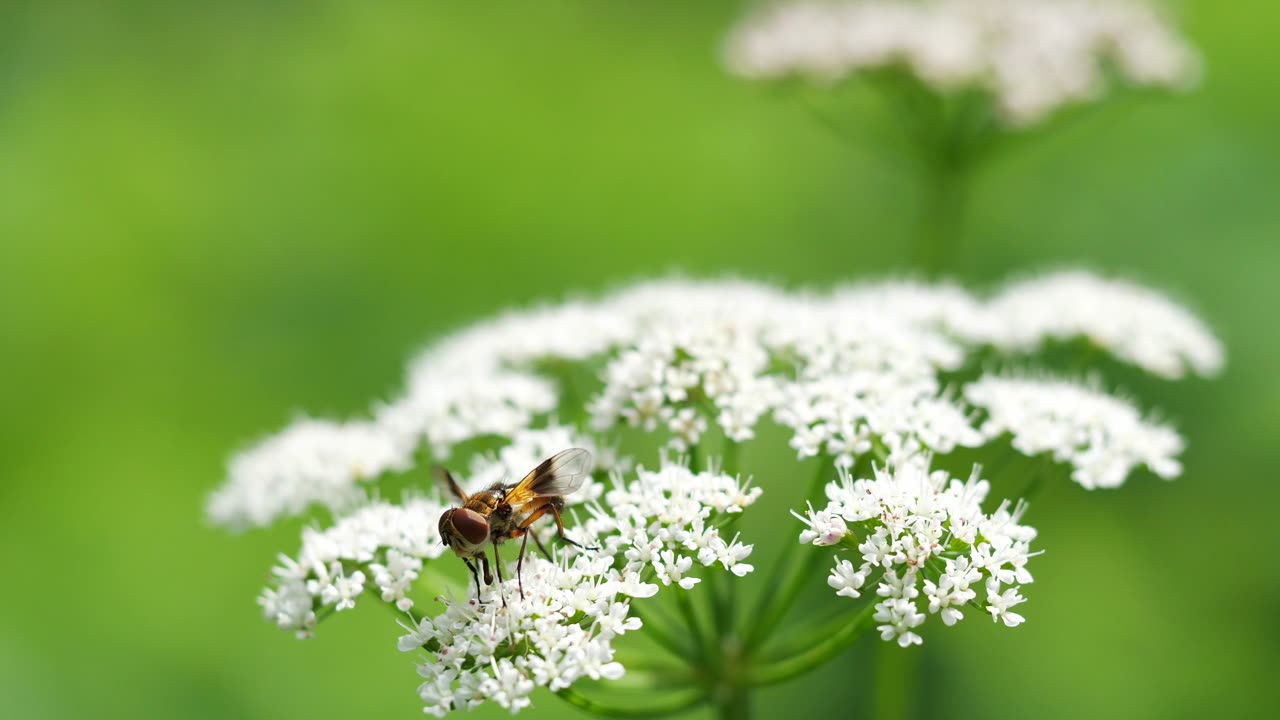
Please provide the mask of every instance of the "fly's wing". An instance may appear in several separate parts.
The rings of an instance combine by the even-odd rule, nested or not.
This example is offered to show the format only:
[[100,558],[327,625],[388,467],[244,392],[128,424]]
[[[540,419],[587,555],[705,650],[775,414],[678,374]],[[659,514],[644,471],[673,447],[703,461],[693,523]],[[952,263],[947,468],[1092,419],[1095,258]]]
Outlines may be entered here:
[[436,479],[448,489],[449,493],[458,499],[460,503],[465,504],[470,497],[459,485],[448,470],[440,466],[433,466],[432,472]]
[[572,448],[561,452],[544,461],[507,492],[504,499],[506,503],[517,507],[536,498],[550,496],[563,496],[577,491],[583,484],[589,475],[592,465],[592,457],[589,451],[581,448]]

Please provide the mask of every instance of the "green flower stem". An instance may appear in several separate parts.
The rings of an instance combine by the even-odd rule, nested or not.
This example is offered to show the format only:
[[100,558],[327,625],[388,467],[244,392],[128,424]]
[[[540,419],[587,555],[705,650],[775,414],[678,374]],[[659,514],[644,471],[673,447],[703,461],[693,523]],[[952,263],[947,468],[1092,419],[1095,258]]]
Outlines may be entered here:
[[739,443],[731,439],[726,437],[724,441],[724,445],[722,455],[722,472],[727,475],[736,477],[738,472]]
[[875,691],[874,692],[874,708],[876,720],[903,720],[911,716],[911,686],[913,653],[892,642],[882,642],[877,650]]
[[750,692],[748,688],[740,687],[735,687],[729,696],[717,703],[717,716],[723,720],[749,720],[751,713]]
[[[740,642],[740,636],[736,628],[737,618],[737,594],[732,587],[713,582],[715,615],[719,622],[718,630],[722,643],[731,642],[736,644]],[[740,444],[726,436],[722,451],[722,472],[733,477],[737,477]],[[743,513],[732,514],[720,529],[723,537],[730,539],[732,530]],[[708,577],[714,582],[716,573],[712,572]]]
[[655,642],[676,657],[685,660],[689,657],[690,645],[669,632],[669,623],[658,619],[658,614],[656,610],[639,610],[642,604],[633,601],[630,605],[631,612],[641,619],[647,636],[651,637]]
[[[806,581],[812,578],[814,571],[820,562],[830,556],[819,548],[809,547],[810,551],[802,558],[792,563],[792,572],[779,591],[777,585],[772,586],[765,594],[772,595],[771,602],[763,613],[754,616],[752,631],[748,636],[745,644],[748,652],[754,651],[773,632],[799,595]],[[799,543],[792,543],[792,547],[802,547]]]
[[[853,602],[842,598],[845,607],[833,613],[827,613],[822,619],[807,623],[786,633],[778,638],[781,642],[774,644],[767,644],[763,647],[759,656],[762,663],[769,663],[796,655],[822,642],[827,638],[839,632],[849,621],[850,613],[846,605]],[[873,573],[864,584],[864,588],[875,588],[883,577],[883,573]]]
[[874,625],[875,603],[868,603],[865,607],[834,632],[793,656],[784,659],[755,666],[748,670],[748,682],[754,687],[777,684],[811,671],[826,663],[856,642],[863,633]]
[[700,448],[698,444],[692,444],[688,449],[689,469],[694,472],[699,472],[701,464]]
[[593,714],[609,717],[661,717],[691,709],[705,702],[706,698],[705,693],[685,694],[673,697],[664,702],[646,706],[635,706],[619,707],[606,704],[586,697],[573,688],[569,687],[555,692],[559,697],[571,704]]
[[714,568],[704,577],[705,589],[704,596],[708,598],[712,623],[713,637],[723,640],[731,630],[732,620],[727,614],[724,593]]
[[917,265],[928,277],[935,278],[953,266],[957,246],[962,240],[968,180],[968,167],[961,159],[939,159],[927,166],[923,183],[923,207],[920,216],[915,258]]
[[1045,478],[1051,473],[1053,463],[1052,456],[1046,453],[1042,455],[1034,470],[1031,478],[1021,492],[1016,497],[1028,501],[1034,497],[1043,487]]
[[684,619],[689,632],[694,641],[694,655],[697,660],[705,662],[715,655],[714,639],[703,631],[701,622],[688,596],[689,592],[676,586],[673,590],[677,605]]
[[1014,461],[1025,456],[1009,444],[997,459],[989,465],[983,467],[983,474],[988,480],[993,481],[997,480],[1010,465]]
[[315,625],[317,625],[333,615],[336,611],[334,607],[327,607],[316,613]]
[[649,666],[646,662],[629,657],[624,658],[618,660],[627,668],[626,674],[621,678],[611,681],[611,686],[639,690],[652,690],[656,689],[673,690],[687,689],[696,683],[695,678],[687,669],[656,665]]
[[[773,566],[775,577],[791,570],[788,580],[780,584],[774,583],[769,585],[761,596],[751,617],[756,619],[745,641],[745,650],[748,654],[758,647],[789,609],[816,565],[826,554],[816,551],[810,552],[799,562],[795,557],[801,545],[797,540],[784,540],[784,546]],[[830,473],[830,460],[820,455],[817,469],[804,498],[808,502],[820,492]]]

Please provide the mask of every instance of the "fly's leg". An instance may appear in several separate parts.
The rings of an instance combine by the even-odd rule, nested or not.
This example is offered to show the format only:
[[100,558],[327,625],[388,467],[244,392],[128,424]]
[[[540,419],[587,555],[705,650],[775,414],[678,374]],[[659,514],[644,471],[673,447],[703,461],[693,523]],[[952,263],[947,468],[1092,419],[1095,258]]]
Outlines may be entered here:
[[481,594],[480,579],[478,571],[473,562],[467,558],[463,558],[473,577],[475,584],[477,594],[476,597],[478,603],[481,602]]
[[494,565],[497,575],[498,585],[498,589],[504,607],[506,607],[505,595],[502,591],[502,585],[503,581],[501,569],[501,562],[499,557],[498,544],[493,542],[494,561]]
[[530,531],[529,534],[533,536],[534,541],[537,547],[548,561],[552,561],[552,558],[542,542],[536,533]]
[[[519,529],[528,531],[532,524],[548,512],[552,513],[556,521],[559,538],[569,544],[585,550],[595,550],[599,548],[584,546],[567,537],[564,530],[562,519],[559,513],[559,505],[553,502],[549,502],[532,513],[520,524]],[[545,556],[550,560],[550,555],[535,534],[534,539]]]
[[532,534],[527,531],[524,531],[517,564],[517,572],[518,584],[521,600],[524,600],[522,581],[522,564],[525,553],[529,535]]
[[558,530],[558,535],[560,539],[569,544],[584,550],[598,550],[598,547],[590,547],[584,546],[566,536],[561,515],[557,506],[553,504],[548,504],[547,506],[553,514]]

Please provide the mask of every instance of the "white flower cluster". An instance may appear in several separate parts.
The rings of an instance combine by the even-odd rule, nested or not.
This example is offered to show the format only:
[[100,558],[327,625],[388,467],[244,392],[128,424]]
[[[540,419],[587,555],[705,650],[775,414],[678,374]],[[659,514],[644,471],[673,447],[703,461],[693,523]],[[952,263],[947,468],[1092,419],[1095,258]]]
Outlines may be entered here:
[[742,562],[751,554],[753,546],[740,543],[736,537],[726,540],[713,519],[738,514],[760,497],[762,490],[723,473],[695,472],[682,465],[665,462],[659,471],[650,471],[638,467],[636,480],[626,484],[618,484],[606,493],[603,503],[594,506],[585,527],[607,553],[625,557],[627,569],[635,572],[651,566],[663,585],[677,584],[688,590],[701,580],[687,575],[695,561],[704,568],[716,565],[739,577],[753,571],[753,566]]
[[592,503],[591,517],[582,528],[599,550],[565,552],[557,563],[526,556],[521,580],[514,577],[515,563],[509,567],[510,578],[482,597],[459,601],[446,600],[447,609],[435,618],[422,618],[399,643],[401,651],[425,650],[427,656],[417,669],[424,680],[418,691],[428,713],[440,716],[453,708],[472,708],[490,700],[513,712],[529,705],[528,695],[538,686],[563,689],[582,677],[615,679],[625,673],[622,665],[614,660],[613,638],[641,627],[640,619],[630,615],[630,601],[655,595],[660,587],[649,580],[690,590],[700,579],[689,574],[695,563],[705,567],[718,565],[740,577],[753,569],[744,562],[752,547],[720,538],[718,525],[753,502],[760,493],[725,475],[710,472],[694,473],[684,466],[668,464],[657,472],[638,469],[635,480],[625,483],[615,474],[616,487],[606,493],[604,504]]
[[620,419],[650,431],[661,425],[671,432],[671,446],[680,451],[698,443],[708,424],[703,414],[712,416],[730,438],[738,442],[751,439],[756,422],[769,409],[776,387],[762,375],[771,359],[757,338],[743,333],[740,328],[730,323],[706,325],[687,323],[674,326],[660,325],[640,337],[634,347],[626,349],[607,367],[604,392],[592,403],[593,427],[600,430],[609,429]]
[[988,482],[980,479],[978,467],[966,482],[953,478],[945,471],[929,471],[927,458],[917,455],[874,472],[874,477],[855,479],[842,469],[839,481],[827,484],[828,506],[799,517],[809,525],[799,536],[800,542],[823,546],[840,545],[857,552],[853,559],[838,558],[827,582],[842,597],[857,598],[873,583],[877,600],[874,616],[883,639],[906,647],[923,642],[917,631],[929,614],[938,614],[947,626],[963,618],[962,608],[968,606],[987,613],[1011,628],[1024,620],[1010,609],[1024,601],[1020,587],[1033,581],[1026,567],[1036,530],[1020,524],[1022,505],[1011,510],[1007,500],[989,515],[980,507],[991,489]]
[[505,598],[505,604],[494,597],[484,600],[448,601],[445,612],[433,618],[423,618],[398,641],[402,652],[425,650],[427,657],[417,668],[424,680],[417,690],[427,713],[440,717],[454,708],[474,708],[489,700],[514,713],[530,704],[529,695],[539,685],[558,691],[583,677],[616,679],[624,674],[624,667],[614,660],[613,638],[641,627],[640,619],[629,615],[631,598],[652,596],[658,586],[640,581],[639,573],[616,570],[612,558],[580,555],[556,563],[532,556],[525,559],[522,575],[523,599],[515,578],[496,588]]
[[1029,456],[1050,452],[1056,462],[1069,462],[1073,467],[1072,478],[1086,489],[1119,487],[1137,465],[1143,465],[1162,478],[1171,479],[1180,475],[1182,467],[1177,458],[1184,446],[1181,436],[1170,427],[1145,420],[1137,408],[1125,400],[1076,383],[1059,380],[1005,377],[987,375],[965,387],[965,396],[972,404],[985,410],[987,415],[981,431],[989,438],[1011,433],[1014,448]]
[[[341,423],[307,418],[232,459],[228,481],[208,501],[210,519],[229,526],[263,525],[323,503],[336,518],[327,528],[307,527],[296,556],[283,556],[259,602],[268,620],[305,638],[324,617],[379,599],[414,618],[424,610],[413,585],[436,561],[461,566],[442,543],[437,523],[456,500],[430,488],[423,464],[447,463],[470,492],[518,480],[545,459],[569,447],[586,448],[595,459],[594,475],[566,497],[568,534],[594,548],[585,551],[559,544],[549,518],[532,528],[558,559],[544,560],[529,547],[518,579],[514,551],[503,554],[506,581],[413,624],[400,649],[423,651],[421,697],[429,714],[491,702],[517,712],[537,686],[561,690],[581,678],[615,678],[625,671],[614,655],[613,639],[641,627],[629,603],[675,585],[674,593],[693,591],[708,574],[747,575],[753,548],[731,531],[733,521],[762,491],[716,468],[731,463],[728,443],[748,441],[768,418],[784,428],[798,457],[821,455],[840,469],[840,480],[827,485],[828,505],[807,515],[802,542],[837,546],[857,554],[838,559],[828,581],[841,597],[857,597],[875,588],[874,614],[883,637],[906,646],[922,642],[917,630],[930,613],[953,625],[967,606],[1016,626],[1034,531],[1020,524],[1022,506],[982,510],[990,485],[975,474],[965,482],[929,468],[929,458],[1010,434],[1017,451],[1071,464],[1075,480],[1087,488],[1116,486],[1140,464],[1169,479],[1179,473],[1180,436],[1148,419],[1132,404],[1087,386],[1023,376],[989,375],[968,382],[980,365],[1034,352],[1047,342],[1080,339],[1163,378],[1221,368],[1222,348],[1199,320],[1154,291],[1073,271],[1019,282],[986,297],[955,286],[900,282],[852,285],[825,292],[791,292],[750,282],[666,280],[620,289],[599,299],[513,312],[445,339],[414,361],[404,396],[373,408],[372,418]],[[709,470],[664,461],[653,471],[620,454],[603,439],[624,424],[654,432],[674,450],[725,449],[722,461],[707,452]],[[396,504],[378,498],[379,476],[410,471],[425,485]],[[882,466],[870,478],[850,476],[871,454]],[[598,380],[583,379],[587,368],[603,368]]]
[[[954,286],[900,282],[854,285],[825,294],[787,293],[770,286],[739,281],[702,282],[671,280],[626,287],[594,303],[580,301],[508,314],[442,342],[413,363],[407,395],[377,408],[374,419],[342,423],[306,419],[232,459],[227,483],[210,498],[207,514],[216,523],[232,527],[261,526],[320,502],[339,514],[357,505],[378,475],[411,469],[424,444],[439,461],[460,442],[484,436],[503,438],[515,449],[500,452],[501,469],[470,469],[487,482],[528,471],[519,465],[557,446],[563,434],[534,445],[513,439],[527,428],[545,426],[563,398],[563,387],[535,370],[536,361],[605,358],[604,387],[590,404],[591,426],[599,432],[623,423],[668,433],[670,445],[680,451],[699,441],[712,423],[735,442],[751,439],[761,418],[772,417],[793,431],[792,445],[801,456],[827,451],[847,466],[877,437],[887,442],[911,439],[937,453],[981,440],[967,419],[971,412],[939,382],[939,373],[959,369],[982,347],[1005,353],[1032,353],[1046,341],[1084,338],[1121,359],[1162,377],[1216,373],[1223,364],[1222,346],[1199,319],[1155,291],[1126,282],[1070,270],[1018,282],[986,299]],[[571,444],[594,450],[600,468],[611,469],[615,461],[582,433]]]
[[1190,372],[1207,376],[1218,374],[1224,365],[1224,351],[1221,344],[1198,317],[1158,292],[1130,282],[1102,277],[1083,271],[1064,271],[1011,284],[990,302],[989,313],[998,322],[999,346],[1011,350],[1032,351],[1047,340],[1087,339],[1121,359],[1163,378],[1178,379]]
[[785,398],[775,415],[779,422],[795,431],[790,443],[801,459],[823,452],[833,456],[840,467],[851,467],[856,458],[870,451],[876,438],[886,445],[899,445],[911,439],[938,452],[950,452],[958,446],[978,446],[986,440],[970,424],[964,409],[947,397],[940,395],[933,379],[908,382],[891,374],[877,374],[869,372],[789,383],[785,387]]
[[210,497],[207,510],[210,519],[220,525],[236,528],[268,525],[278,517],[300,513],[313,503],[322,504],[335,511],[347,510],[366,496],[358,485],[389,471],[402,471],[411,467],[411,456],[401,452],[394,438],[375,423],[358,421],[345,423],[306,418],[294,422],[284,431],[235,456],[229,464],[228,482]]
[[406,611],[414,604],[405,594],[422,569],[423,561],[440,557],[445,551],[438,532],[437,521],[445,506],[437,500],[419,497],[407,499],[400,505],[377,501],[340,519],[325,530],[303,529],[301,549],[295,559],[282,554],[280,565],[273,569],[276,585],[265,590],[260,599],[266,618],[282,628],[295,631],[302,637],[308,636],[316,623],[316,610],[340,611],[352,608],[370,578],[383,599]]
[[752,79],[798,75],[831,81],[876,68],[901,65],[941,93],[978,86],[992,93],[1004,119],[1015,126],[1032,125],[1066,104],[1094,99],[1105,90],[1105,68],[1114,66],[1130,84],[1180,88],[1196,81],[1199,62],[1196,54],[1149,4],[1136,0],[801,0],[769,4],[745,20],[731,36],[726,57],[732,71]]

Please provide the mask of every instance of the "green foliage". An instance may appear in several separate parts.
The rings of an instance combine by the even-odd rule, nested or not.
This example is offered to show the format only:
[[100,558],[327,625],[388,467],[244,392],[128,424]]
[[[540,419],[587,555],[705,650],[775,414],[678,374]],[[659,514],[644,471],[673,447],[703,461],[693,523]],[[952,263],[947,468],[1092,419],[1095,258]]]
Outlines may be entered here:
[[[424,340],[506,306],[671,270],[765,276],[794,286],[906,271],[916,226],[913,176],[826,130],[803,104],[730,78],[717,64],[717,48],[738,7],[726,2],[419,3],[387,0],[364,3],[12,3],[0,10],[0,539],[6,556],[0,605],[0,705],[10,717],[416,717],[413,665],[392,650],[399,630],[382,611],[357,611],[303,644],[261,621],[253,601],[278,550],[296,548],[298,523],[233,538],[203,525],[202,504],[232,450],[302,411],[345,416],[401,386],[403,363]],[[1280,569],[1269,522],[1280,493],[1273,476],[1280,416],[1279,342],[1270,308],[1278,307],[1280,104],[1267,89],[1280,59],[1269,31],[1280,18],[1274,3],[1245,0],[1186,7],[1186,32],[1207,56],[1207,84],[1188,98],[1119,100],[983,166],[971,185],[965,245],[949,270],[975,283],[1050,264],[1081,261],[1191,297],[1222,334],[1231,356],[1223,379],[1172,384],[1112,373],[1179,422],[1189,441],[1186,476],[1170,485],[1139,477],[1119,493],[1090,494],[1069,483],[1046,483],[1032,510],[1050,553],[1038,560],[1027,624],[1003,633],[975,620],[936,634],[916,656],[919,717],[1140,718],[1243,716],[1262,713],[1280,657]],[[759,713],[809,713],[871,694],[869,640],[817,674],[759,693]],[[743,523],[776,521],[796,499],[775,491]],[[753,456],[743,467],[780,470],[792,462]],[[539,715],[576,712],[544,696]]]

